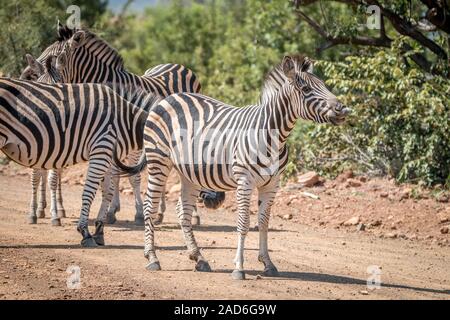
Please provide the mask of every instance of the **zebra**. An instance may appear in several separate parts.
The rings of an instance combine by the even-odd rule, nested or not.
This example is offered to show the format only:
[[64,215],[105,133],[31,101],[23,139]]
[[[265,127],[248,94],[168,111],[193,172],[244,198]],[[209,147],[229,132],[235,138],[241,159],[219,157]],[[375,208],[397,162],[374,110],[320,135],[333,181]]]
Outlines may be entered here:
[[[82,205],[77,229],[82,235],[81,245],[85,247],[93,247],[104,244],[103,233],[103,226],[105,215],[100,215],[95,223],[95,232],[93,236],[89,233],[88,222],[90,207],[98,188],[113,164],[118,168],[117,173],[133,174],[138,173],[121,162],[131,153],[143,150],[143,131],[150,107],[161,98],[155,94],[138,94],[132,99],[137,105],[128,102],[129,94],[120,94],[108,87],[100,84],[45,84],[31,81],[0,78],[0,149],[12,160],[26,167],[49,170],[53,169],[58,170],[82,162],[89,164],[82,196]],[[145,157],[139,163],[142,168],[145,164]],[[113,196],[107,192],[104,187],[104,196]],[[59,219],[56,215],[51,219]]]
[[[32,188],[30,206],[30,212],[28,215],[28,223],[32,224],[36,224],[38,218],[44,218],[47,205],[46,198],[46,181],[48,176],[48,181],[51,192],[51,205],[50,210],[52,218],[56,215],[60,218],[66,217],[63,201],[61,186],[61,170],[50,170],[49,176],[47,170],[37,169],[32,169],[30,176],[31,184]],[[40,77],[50,68],[44,64],[51,63],[53,57],[60,53],[63,49],[65,44],[65,40],[71,37],[76,30],[65,27],[58,20],[57,37],[55,42],[44,50],[38,59],[34,59],[32,55],[26,54],[27,66],[20,75],[20,79],[36,81]],[[57,226],[61,225],[60,219],[52,219],[52,225]],[[37,196],[38,188],[40,192],[39,202]]]
[[[58,33],[64,40],[64,46],[60,48],[57,57],[56,65],[61,76],[62,82],[73,83],[79,83],[90,82],[103,83],[114,88],[123,86],[140,89],[151,93],[154,92],[164,97],[176,92],[200,92],[201,86],[194,72],[180,64],[167,64],[159,65],[146,71],[143,76],[137,76],[124,69],[122,56],[105,41],[92,32],[86,30],[66,31],[67,27],[60,26]],[[130,178],[130,182],[133,187],[137,212],[135,219],[136,224],[143,224],[143,205],[140,195],[140,174]],[[200,196],[207,208],[217,208],[225,199],[225,193],[203,190]],[[108,222],[115,223],[115,212],[120,209],[119,194],[118,188],[116,188],[108,217]],[[163,214],[165,210],[165,198],[163,193],[160,211],[155,217],[155,223],[160,224],[163,220]],[[200,224],[200,218],[196,211],[193,218],[193,224]],[[118,185],[118,177],[115,177],[115,185]],[[48,49],[44,52],[53,51]]]
[[[48,176],[48,181],[51,192],[51,208],[50,206],[51,217],[59,217],[51,220],[53,226],[61,226],[61,220],[58,218],[65,218],[66,216],[65,210],[63,204],[63,200],[61,186],[61,169],[52,169],[48,175],[47,170],[37,169],[32,169],[31,174],[32,196],[30,204],[30,212],[28,215],[28,222],[31,224],[36,224],[38,218],[45,218],[45,209],[47,205],[46,200],[46,181]],[[43,62],[37,60],[32,56],[28,54],[26,56],[28,66],[21,74],[20,79],[25,80],[38,80],[49,83],[54,83],[53,79],[50,80],[49,75],[44,76],[45,72],[49,72],[53,59],[51,53],[54,50],[50,50],[43,55]],[[38,203],[37,194],[38,186],[40,191],[40,197]],[[38,78],[42,76],[42,80]],[[48,78],[47,80],[43,78]]]
[[254,188],[258,189],[259,259],[264,265],[264,276],[278,276],[278,271],[268,255],[268,227],[270,211],[279,185],[280,179],[288,160],[288,152],[286,141],[298,118],[337,125],[344,121],[349,111],[326,87],[323,81],[312,73],[313,60],[305,56],[297,54],[286,57],[266,76],[259,103],[252,106],[237,108],[201,94],[189,93],[174,94],[164,99],[150,111],[144,133],[144,146],[147,159],[148,183],[144,204],[145,234],[145,244],[144,255],[148,259],[147,270],[160,270],[161,266],[155,252],[154,239],[154,226],[151,217],[155,213],[170,170],[175,167],[182,182],[181,194],[176,210],[189,252],[190,259],[196,261],[195,270],[200,271],[210,271],[211,267],[198,248],[192,229],[190,217],[200,188],[225,191],[237,190],[238,216],[237,230],[238,241],[233,279],[245,279],[244,267],[244,242],[249,229],[249,209],[251,193]]

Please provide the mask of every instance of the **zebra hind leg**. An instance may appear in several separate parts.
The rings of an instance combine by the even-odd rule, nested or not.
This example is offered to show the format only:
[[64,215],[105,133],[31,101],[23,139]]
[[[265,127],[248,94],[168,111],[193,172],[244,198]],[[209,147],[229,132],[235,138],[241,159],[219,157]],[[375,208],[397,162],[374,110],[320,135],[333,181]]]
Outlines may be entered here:
[[59,173],[61,173],[57,170],[50,170],[50,173],[48,177],[48,181],[50,190],[51,198],[51,206],[50,210],[51,214],[51,220],[52,226],[61,226],[61,220],[57,212],[57,187],[59,180]]
[[89,212],[97,190],[101,182],[110,168],[111,157],[103,153],[91,157],[89,161],[89,165],[86,180],[83,191],[82,198],[82,206],[80,214],[80,218],[78,223],[77,230],[81,233],[82,237],[81,245],[84,247],[97,247],[97,244],[89,232],[88,225]]
[[179,221],[185,240],[187,247],[190,252],[189,259],[196,261],[195,271],[211,272],[211,268],[208,262],[202,255],[194,237],[192,225],[192,216],[200,190],[194,185],[182,177],[181,188],[181,195],[176,208]]
[[112,199],[115,188],[111,173],[109,170],[105,175],[101,184],[102,188],[102,201],[97,218],[95,222],[95,231],[92,237],[98,246],[105,246],[104,233],[104,225],[106,221],[107,216],[109,207]]
[[200,215],[199,215],[197,206],[195,206],[193,211],[192,220],[192,225],[197,225],[197,226],[201,224],[201,220]]
[[114,186],[114,190],[112,200],[110,203],[105,222],[108,224],[113,224],[117,221],[116,217],[116,213],[120,211],[120,193],[119,189],[120,177],[118,176],[113,176],[112,178],[112,182]]
[[41,173],[39,169],[32,169],[30,176],[31,183],[32,187],[32,195],[30,205],[30,212],[28,216],[28,223],[31,224],[36,224],[37,222],[37,203],[38,201],[37,196],[37,192],[39,184],[41,177]]
[[166,210],[165,188],[165,185],[164,188],[161,193],[161,197],[159,207],[158,212],[153,219],[153,223],[156,225],[161,225],[164,219],[164,214]]
[[271,209],[276,193],[276,188],[268,188],[264,190],[259,190],[259,207],[258,211],[259,235],[259,251],[258,260],[264,264],[264,269],[263,276],[275,277],[279,275],[278,271],[269,256],[268,245],[268,231],[269,221]]
[[158,154],[153,154],[150,150],[147,154],[147,163],[148,181],[144,204],[144,220],[145,230],[144,234],[145,238],[144,256],[148,259],[148,263],[146,267],[147,270],[154,271],[161,270],[161,266],[157,257],[154,242],[154,221],[153,217],[157,214],[159,203],[164,192],[168,176],[170,172],[171,165],[168,158],[162,157]]

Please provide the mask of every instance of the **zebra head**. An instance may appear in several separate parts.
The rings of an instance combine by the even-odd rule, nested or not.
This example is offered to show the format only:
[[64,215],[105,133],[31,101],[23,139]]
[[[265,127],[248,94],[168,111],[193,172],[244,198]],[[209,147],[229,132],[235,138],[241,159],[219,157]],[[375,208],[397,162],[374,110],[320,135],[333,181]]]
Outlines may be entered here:
[[56,67],[64,82],[70,83],[93,82],[110,82],[109,76],[116,71],[123,71],[123,60],[117,50],[113,48],[104,40],[99,37],[94,33],[87,30],[78,30],[73,34],[71,38],[67,40],[61,52],[57,56]]
[[77,62],[73,61],[79,56],[81,56],[84,54],[78,55],[74,52],[85,42],[86,38],[86,32],[83,30],[78,30],[65,42],[60,51],[56,56],[55,68],[61,78],[63,82],[73,83],[74,82],[81,82],[76,76],[76,71],[73,65]]
[[71,29],[67,26],[63,25],[58,21],[57,32],[56,37],[56,41],[46,48],[37,59],[29,54],[26,55],[27,65],[20,75],[20,79],[25,80],[30,80],[35,81],[45,72],[45,68],[44,63],[48,57],[53,55],[56,56],[61,53],[66,43],[73,35],[78,29]]
[[350,109],[343,105],[334,94],[330,92],[322,80],[313,74],[313,61],[307,57],[298,55],[286,56],[281,64],[281,68],[289,83],[289,87],[291,91],[291,104],[297,107],[295,111],[297,117],[302,117],[303,119],[310,120],[320,123],[331,123],[335,125],[339,125],[345,121],[346,116],[350,113]]
[[30,80],[35,81],[43,74],[45,69],[43,64],[32,56],[31,54],[26,54],[26,60],[28,65],[22,72],[20,76],[21,81],[22,80]]
[[56,71],[59,75],[61,79],[62,82],[71,82],[70,79],[71,70],[70,69],[70,65],[68,62],[70,55],[69,50],[70,52],[70,43],[67,42],[61,52],[56,56],[55,60],[55,64],[54,66]]
[[59,83],[63,82],[60,75],[57,71],[55,67],[56,60],[56,56],[51,55],[46,58],[44,66],[44,71],[39,77],[37,80],[38,82],[50,84]]

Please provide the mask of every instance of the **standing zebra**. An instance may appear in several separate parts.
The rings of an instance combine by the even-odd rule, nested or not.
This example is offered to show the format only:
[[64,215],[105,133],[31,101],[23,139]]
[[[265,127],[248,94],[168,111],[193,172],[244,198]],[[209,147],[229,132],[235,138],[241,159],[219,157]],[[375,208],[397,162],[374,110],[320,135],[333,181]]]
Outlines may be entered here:
[[[60,25],[58,34],[64,39],[64,47],[58,46],[57,68],[61,76],[61,82],[74,83],[81,83],[88,82],[103,83],[115,89],[119,87],[125,87],[142,90],[151,93],[156,93],[164,97],[176,92],[200,92],[200,84],[196,76],[190,69],[178,64],[169,64],[159,65],[146,71],[143,76],[138,76],[129,72],[124,68],[122,56],[107,43],[93,33],[86,30],[79,30],[72,33]],[[143,206],[140,194],[140,174],[129,178],[134,191],[136,208],[136,215],[135,220],[137,224],[143,224]],[[224,192],[201,191],[201,197],[207,207],[212,208],[218,207],[224,201]],[[115,213],[120,208],[118,188],[115,188],[114,196],[108,216],[108,222],[115,223]],[[165,207],[165,197],[163,192],[161,202],[161,212],[155,216],[155,223],[162,223]],[[194,214],[193,224],[199,224],[199,214]],[[118,177],[115,177],[115,185],[118,186]],[[46,48],[45,53],[53,51]]]
[[[133,101],[140,101],[141,107],[136,106],[108,87],[100,84],[56,84],[50,85],[28,81],[0,78],[0,149],[12,160],[24,166],[39,169],[61,169],[82,162],[88,162],[89,166],[83,191],[81,211],[77,229],[83,236],[81,243],[85,247],[97,246],[96,238],[103,245],[103,216],[96,223],[96,232],[93,237],[89,234],[88,221],[90,207],[100,183],[101,183],[113,164],[124,170],[128,171],[127,167],[121,163],[130,153],[142,150],[143,144],[143,131],[150,106],[158,99],[157,95],[142,95]],[[145,160],[141,164],[145,164]]]
[[[47,176],[51,192],[51,205],[50,210],[52,219],[51,221],[53,226],[61,226],[61,222],[60,218],[66,218],[63,202],[61,186],[61,169],[54,169],[50,170],[50,175],[47,174],[47,170],[39,169],[32,169],[31,175],[32,195],[30,206],[30,212],[28,216],[28,222],[31,224],[37,224],[37,218],[45,218],[46,198],[46,184]],[[31,55],[25,55],[29,66],[22,74],[20,79],[25,80],[44,80],[48,78],[49,83],[54,83],[54,79],[50,79],[50,76],[43,76],[52,69],[50,65],[53,60],[51,55],[45,54],[45,62],[36,61]],[[40,190],[40,197],[38,203],[37,195],[38,185]]]
[[[32,169],[31,175],[32,195],[30,206],[30,212],[28,216],[28,222],[31,224],[37,224],[37,218],[45,218],[45,209],[47,205],[46,200],[46,185],[47,175],[51,193],[51,205],[50,209],[52,218],[56,215],[61,218],[65,217],[65,210],[63,204],[61,185],[61,170],[50,170],[50,175],[47,174],[47,170],[36,169]],[[38,59],[34,59],[31,55],[26,55],[27,62],[28,66],[21,73],[20,79],[25,80],[36,80],[44,74],[48,68],[45,63],[51,63],[51,57],[55,56],[61,52],[65,44],[65,39],[70,38],[73,34],[74,30],[64,27],[58,21],[57,39],[54,43],[45,49]],[[52,224],[56,226],[61,226],[60,219],[52,219]],[[38,202],[37,196],[38,186],[40,191],[40,197]]]
[[144,145],[147,159],[148,183],[144,206],[145,226],[145,256],[149,261],[148,270],[160,270],[160,264],[155,252],[154,239],[154,226],[150,217],[155,213],[170,170],[174,166],[180,175],[182,183],[181,196],[177,206],[177,213],[190,255],[190,259],[196,261],[196,271],[211,271],[210,266],[199,250],[193,234],[190,217],[200,188],[227,191],[236,189],[239,215],[237,227],[238,235],[238,246],[235,261],[235,269],[232,274],[234,279],[244,279],[244,242],[249,229],[249,209],[251,193],[254,188],[258,188],[259,198],[258,218],[260,242],[258,259],[265,265],[264,274],[268,276],[275,276],[279,273],[269,257],[267,240],[270,210],[279,185],[280,177],[285,168],[288,158],[286,140],[299,117],[319,123],[331,123],[336,125],[344,121],[349,110],[340,103],[319,78],[312,74],[312,61],[307,57],[296,55],[287,57],[267,75],[259,104],[242,108],[236,108],[200,94],[175,94],[163,100],[151,110],[144,133]]

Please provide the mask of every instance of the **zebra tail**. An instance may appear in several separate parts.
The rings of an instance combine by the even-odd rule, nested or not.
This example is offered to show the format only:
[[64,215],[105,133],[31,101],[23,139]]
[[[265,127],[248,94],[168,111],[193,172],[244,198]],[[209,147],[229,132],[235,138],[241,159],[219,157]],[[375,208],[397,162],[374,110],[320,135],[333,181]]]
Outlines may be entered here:
[[145,152],[143,151],[141,156],[137,165],[133,166],[128,166],[123,163],[118,159],[116,149],[115,149],[113,153],[113,162],[116,167],[116,168],[111,171],[114,176],[127,177],[133,176],[138,174],[142,172],[146,167],[147,162]]
[[216,209],[220,207],[223,203],[225,199],[225,193],[223,192],[218,192],[210,190],[202,190],[200,193],[200,197],[203,201],[205,207],[212,209]]

